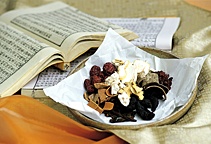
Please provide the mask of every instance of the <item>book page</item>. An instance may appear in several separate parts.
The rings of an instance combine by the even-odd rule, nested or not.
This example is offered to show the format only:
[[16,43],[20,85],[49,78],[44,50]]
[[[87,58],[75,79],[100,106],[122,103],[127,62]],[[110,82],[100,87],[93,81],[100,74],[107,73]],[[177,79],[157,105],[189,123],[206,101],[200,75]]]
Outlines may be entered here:
[[[95,49],[91,49],[82,55],[78,57],[78,58],[71,62],[71,66],[69,70],[65,71],[61,71],[61,70],[56,68],[52,66],[44,70],[38,75],[34,78],[22,88],[21,93],[25,95],[36,97],[43,97],[44,93],[39,91],[40,90],[47,87],[56,85],[58,83],[62,80],[69,76],[71,71],[82,61],[91,55],[97,50]],[[35,92],[39,93],[38,95],[36,94],[35,93]]]
[[[0,58],[1,56],[0,63],[0,97],[7,95],[11,95],[19,89],[29,81],[33,75],[39,73],[39,70],[44,68],[48,65],[43,63],[46,61],[50,62],[49,59],[53,60],[52,55],[59,53],[59,51],[55,49],[49,47],[49,46],[31,38],[24,34],[5,24],[1,22],[0,23]],[[61,54],[58,58],[60,62],[62,59]],[[6,93],[10,88],[10,92]],[[22,81],[18,80],[22,79]],[[32,72],[29,74],[27,73]]]
[[172,40],[173,36],[176,31],[178,27],[180,22],[180,18],[176,17],[177,18],[105,18],[107,21],[118,25],[133,31],[140,37],[136,39],[131,42],[137,46],[144,47],[152,47],[157,48],[168,51],[171,51],[172,47]]
[[[70,59],[66,52],[68,51],[78,43],[81,41],[99,40],[102,41],[109,27],[115,30],[121,33],[121,32],[126,33],[126,36],[131,34],[132,32],[128,30],[123,30],[123,28],[119,26],[112,24],[98,18],[89,15],[80,11],[79,10],[61,2],[54,2],[56,3],[51,3],[40,7],[21,10],[17,10],[6,13],[1,16],[1,20],[17,28],[33,37],[58,49],[62,51],[67,55],[65,58],[65,62],[69,62],[74,59]],[[81,52],[81,49],[77,49],[77,51],[72,51],[68,53],[83,53],[91,47],[91,44],[89,47]],[[135,38],[133,33],[132,39]]]

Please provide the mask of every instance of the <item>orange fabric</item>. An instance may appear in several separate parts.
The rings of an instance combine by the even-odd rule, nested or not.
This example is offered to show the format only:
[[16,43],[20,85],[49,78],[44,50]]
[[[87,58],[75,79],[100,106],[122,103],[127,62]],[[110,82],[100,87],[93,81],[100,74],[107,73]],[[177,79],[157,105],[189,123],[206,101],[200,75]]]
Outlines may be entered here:
[[18,143],[23,144],[42,144],[42,143],[46,144],[50,143],[51,144],[63,144],[72,143],[70,144],[78,143],[76,144],[85,143],[87,144],[92,143],[102,143],[102,144],[111,142],[112,143],[127,143],[111,133],[101,132],[95,130],[85,126],[75,121],[45,105],[32,98],[24,96],[18,95],[14,95],[16,96],[12,96],[0,99],[0,143],[14,144]]
[[197,7],[210,11],[211,11],[211,1],[209,0],[185,0],[186,2]]

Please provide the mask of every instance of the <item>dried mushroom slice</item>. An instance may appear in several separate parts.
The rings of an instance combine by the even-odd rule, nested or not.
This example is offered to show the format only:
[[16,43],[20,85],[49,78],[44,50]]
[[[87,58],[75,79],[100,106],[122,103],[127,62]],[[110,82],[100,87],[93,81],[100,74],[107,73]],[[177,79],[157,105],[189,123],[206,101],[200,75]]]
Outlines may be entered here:
[[104,83],[94,83],[94,87],[97,89],[105,89],[109,87],[109,85]]
[[100,103],[99,94],[91,94],[89,97],[90,101],[92,101],[96,103],[97,104],[99,104]]
[[143,100],[144,99],[143,92],[143,88],[139,87],[134,83],[135,84],[132,84],[131,90],[133,94],[137,95],[139,99],[139,100]]
[[100,101],[101,104],[103,102],[106,101],[108,96],[106,94],[106,89],[98,89],[98,93]]
[[144,90],[145,89],[150,86],[157,86],[162,88],[165,92],[167,94],[169,90],[168,87],[165,86],[156,82],[152,82],[147,84],[144,86]]
[[101,114],[103,111],[103,110],[99,105],[94,102],[95,101],[90,100],[88,103],[88,107],[89,106],[97,111]]
[[137,77],[137,84],[141,86],[141,87],[146,85],[150,83],[155,83],[153,82],[159,83],[159,77],[157,73],[153,73],[151,70],[143,79],[141,74],[138,74]]
[[161,87],[156,85],[150,85],[152,86],[148,86],[144,88],[144,97],[148,98],[153,97],[155,97],[162,100],[166,100],[166,94],[165,90]]
[[112,110],[114,106],[114,103],[110,102],[105,102],[105,104],[103,108],[103,110]]
[[111,87],[108,87],[105,92],[108,97],[118,96],[116,95],[118,94],[111,94]]
[[89,95],[86,91],[83,96],[85,97],[83,98],[87,101],[90,101],[89,96]]

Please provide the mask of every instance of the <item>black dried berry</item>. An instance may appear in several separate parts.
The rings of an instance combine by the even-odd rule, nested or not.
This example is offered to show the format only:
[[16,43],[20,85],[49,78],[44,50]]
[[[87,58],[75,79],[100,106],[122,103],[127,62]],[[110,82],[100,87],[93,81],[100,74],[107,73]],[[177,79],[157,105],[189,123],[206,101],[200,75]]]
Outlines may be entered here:
[[143,106],[138,102],[136,104],[136,110],[137,114],[142,118],[140,119],[146,120],[150,120],[154,118],[155,114],[152,112],[151,112]]
[[152,105],[151,110],[153,113],[155,111],[158,106],[159,103],[158,98],[154,97],[151,97],[150,100]]
[[139,101],[140,104],[146,108],[152,108],[152,104],[150,100],[151,99],[144,98],[144,99]]

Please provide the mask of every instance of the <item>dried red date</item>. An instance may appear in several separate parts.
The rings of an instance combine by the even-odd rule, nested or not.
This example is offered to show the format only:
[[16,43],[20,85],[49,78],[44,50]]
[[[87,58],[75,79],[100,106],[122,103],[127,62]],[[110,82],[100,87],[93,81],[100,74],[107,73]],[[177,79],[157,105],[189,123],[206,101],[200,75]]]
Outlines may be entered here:
[[87,86],[91,85],[91,80],[89,79],[85,79],[84,82],[84,87],[86,90]]
[[104,64],[103,67],[103,71],[105,74],[110,76],[110,75],[114,73],[117,69],[115,66],[116,65],[114,65],[110,62],[108,62]]
[[105,82],[105,79],[106,77],[103,72],[100,72],[98,76],[100,77],[102,82]]
[[90,94],[95,92],[95,89],[93,85],[89,85],[88,87],[87,85],[87,93],[91,93]]
[[94,75],[92,76],[91,77],[91,84],[94,85],[95,83],[99,83],[102,82],[102,78],[100,76]]
[[84,87],[87,92],[90,93],[94,93],[95,92],[95,88],[94,87],[91,83],[91,80],[89,79],[85,79],[84,83]]
[[90,69],[90,76],[97,75],[99,75],[101,72],[101,68],[98,66],[95,65],[91,67],[93,68]]
[[159,83],[164,85],[164,86],[168,87],[169,91],[171,88],[173,77],[169,77],[169,74],[166,74],[166,73],[162,71],[158,71],[157,74],[158,72],[159,79]]

